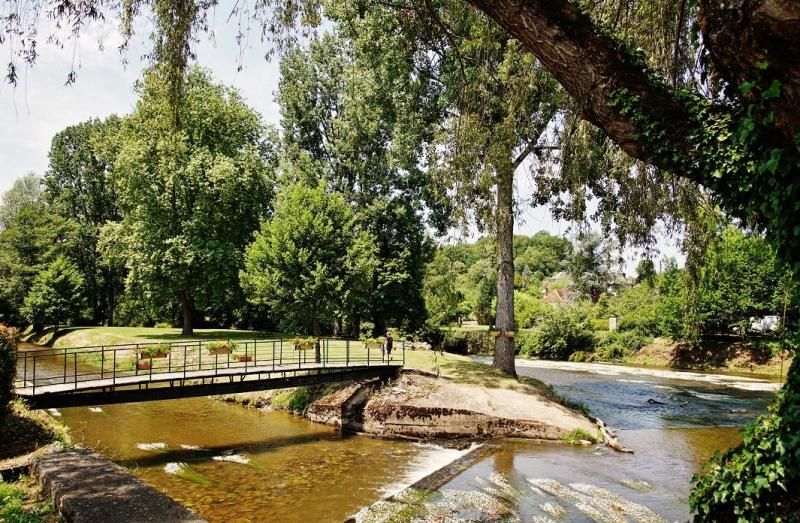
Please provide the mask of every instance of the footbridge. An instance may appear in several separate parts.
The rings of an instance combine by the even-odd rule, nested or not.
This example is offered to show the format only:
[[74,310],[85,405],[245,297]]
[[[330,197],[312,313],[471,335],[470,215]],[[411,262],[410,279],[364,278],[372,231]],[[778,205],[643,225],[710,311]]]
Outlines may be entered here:
[[210,340],[164,343],[146,343],[68,348],[20,350],[17,355],[16,395],[25,400],[34,409],[162,400],[257,391],[371,378],[389,379],[397,376],[405,361],[405,344],[399,341],[391,354],[386,355],[382,344],[340,339],[321,339],[317,342],[278,339]]

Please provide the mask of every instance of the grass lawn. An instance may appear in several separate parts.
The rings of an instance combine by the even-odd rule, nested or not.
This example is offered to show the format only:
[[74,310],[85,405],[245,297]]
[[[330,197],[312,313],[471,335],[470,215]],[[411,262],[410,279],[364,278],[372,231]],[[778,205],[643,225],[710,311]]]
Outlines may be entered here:
[[29,338],[31,342],[43,344],[57,348],[137,343],[187,341],[196,340],[235,339],[237,340],[280,336],[276,334],[242,330],[220,329],[195,329],[193,336],[186,337],[181,335],[181,329],[177,328],[118,327],[76,327],[61,329],[53,340],[52,333],[47,333],[41,336]]

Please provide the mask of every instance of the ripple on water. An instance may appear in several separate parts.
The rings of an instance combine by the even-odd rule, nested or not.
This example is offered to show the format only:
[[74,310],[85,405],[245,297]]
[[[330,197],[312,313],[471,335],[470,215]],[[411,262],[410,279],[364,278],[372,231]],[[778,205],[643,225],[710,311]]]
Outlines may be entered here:
[[167,449],[167,444],[163,442],[155,442],[151,443],[136,443],[136,447],[140,450],[153,452],[156,451],[163,451]]

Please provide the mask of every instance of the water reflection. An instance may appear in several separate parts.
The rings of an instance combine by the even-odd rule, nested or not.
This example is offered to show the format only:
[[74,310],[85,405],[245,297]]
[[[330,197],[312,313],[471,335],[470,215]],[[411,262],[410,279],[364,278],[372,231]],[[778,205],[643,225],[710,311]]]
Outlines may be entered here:
[[[739,444],[741,427],[765,410],[773,395],[774,385],[767,381],[670,372],[661,370],[653,375],[639,369],[634,372],[607,366],[582,371],[579,365],[560,367],[526,362],[517,372],[553,384],[559,392],[588,406],[593,413],[617,429],[622,442],[636,451],[631,455],[618,453],[601,446],[579,448],[553,444],[507,441],[500,444],[496,452],[458,476],[442,488],[442,497],[429,506],[448,506],[450,520],[474,516],[476,499],[465,494],[471,492],[486,493],[514,511],[503,520],[544,521],[563,509],[568,521],[623,520],[628,516],[639,521],[685,521],[689,519],[688,497],[691,478],[715,452]],[[487,482],[498,474],[521,494],[512,502],[497,497]],[[490,519],[493,514],[485,513],[478,518]]]
[[339,434],[335,429],[280,412],[267,413],[204,398],[105,406],[100,414],[84,408],[62,409],[63,419],[70,427],[75,439],[95,448],[133,470],[138,476],[212,522],[219,521],[341,521],[365,505],[378,500],[388,487],[413,476],[425,463],[435,463],[448,453],[439,448]]

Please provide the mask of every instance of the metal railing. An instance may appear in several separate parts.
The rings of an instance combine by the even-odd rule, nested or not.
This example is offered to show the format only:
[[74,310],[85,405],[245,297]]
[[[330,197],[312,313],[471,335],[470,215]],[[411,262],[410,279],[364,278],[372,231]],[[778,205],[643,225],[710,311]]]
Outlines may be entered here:
[[[333,338],[320,338],[318,348],[298,349],[288,338],[216,340],[140,343],[22,351],[17,354],[17,372],[14,387],[35,395],[37,388],[52,385],[62,385],[59,390],[68,391],[70,384],[76,391],[82,383],[95,382],[97,386],[115,386],[120,382],[140,382],[152,380],[176,380],[206,377],[242,375],[275,371],[397,365],[405,364],[405,342],[395,343],[397,350],[387,355],[383,344],[367,344],[357,340]],[[129,377],[145,377],[145,381]]]

